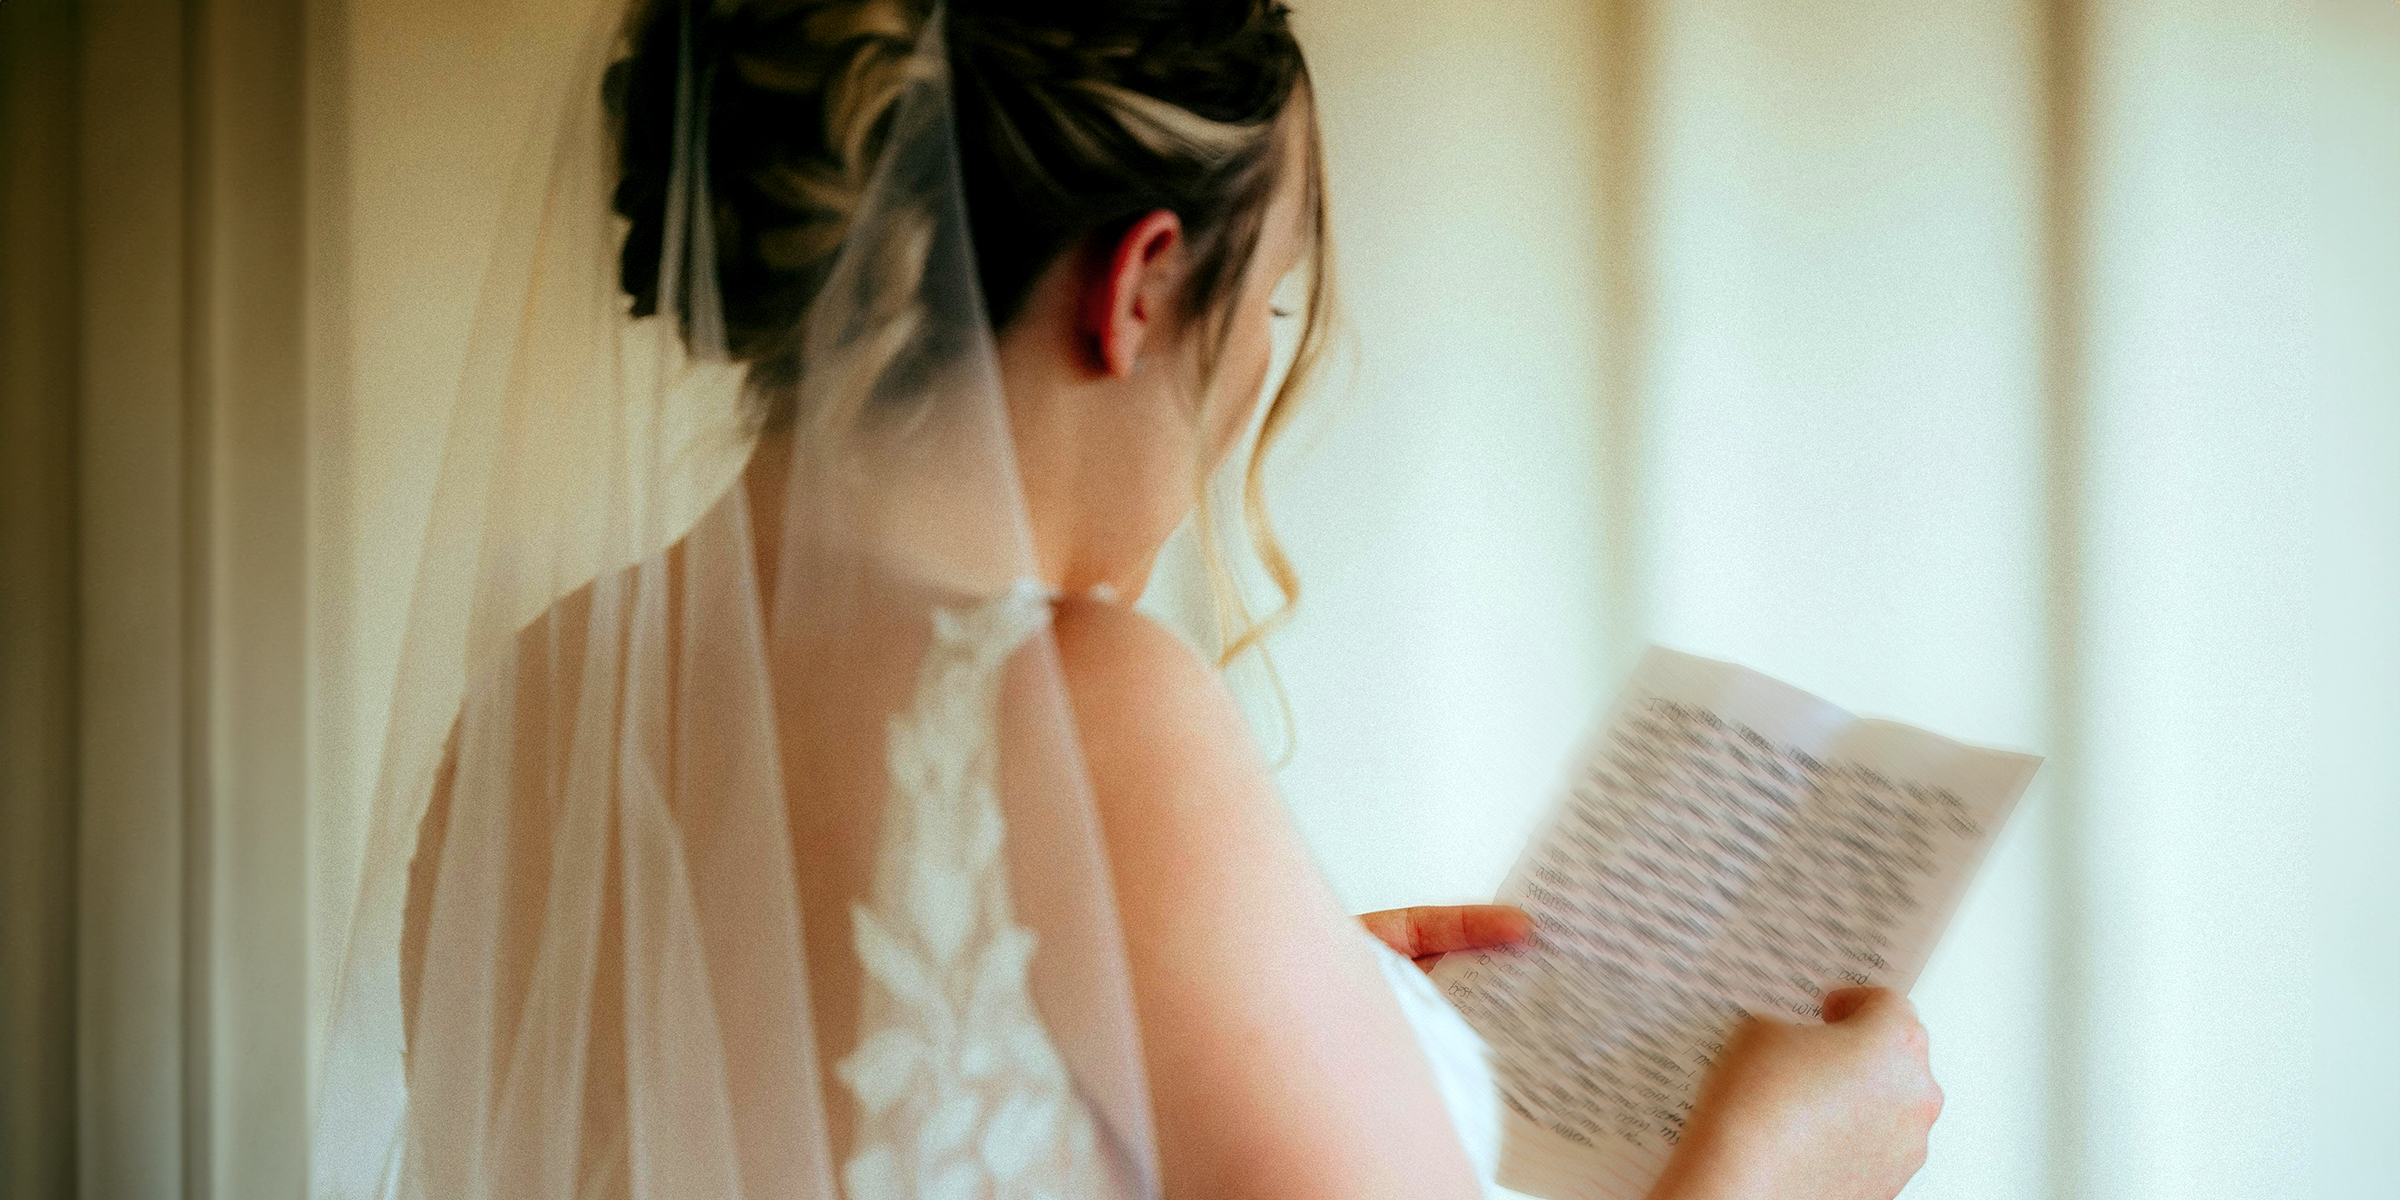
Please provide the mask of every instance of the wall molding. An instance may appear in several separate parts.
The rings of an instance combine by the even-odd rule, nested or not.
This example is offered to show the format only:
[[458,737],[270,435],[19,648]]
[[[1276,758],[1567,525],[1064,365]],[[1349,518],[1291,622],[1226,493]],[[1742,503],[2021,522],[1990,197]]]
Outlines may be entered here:
[[0,7],[0,1064],[0,1196],[51,1197],[71,1194],[74,1184],[74,978],[77,719],[76,420],[77,370],[76,13],[72,0],[15,0]]
[[302,1194],[306,1182],[305,363],[305,57],[303,0],[191,0],[181,5],[89,0],[82,11],[80,551],[82,625],[77,877],[77,1195],[269,1198]]

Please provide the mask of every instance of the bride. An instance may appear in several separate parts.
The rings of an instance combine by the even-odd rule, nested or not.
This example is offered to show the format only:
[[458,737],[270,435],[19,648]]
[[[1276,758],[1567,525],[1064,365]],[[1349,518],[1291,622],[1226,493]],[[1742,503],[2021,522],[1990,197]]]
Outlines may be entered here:
[[[1321,155],[1305,60],[1275,0],[647,0],[607,19],[533,149],[492,264],[437,495],[329,1048],[316,1159],[319,1196],[1024,1198],[1477,1197],[1497,1159],[1494,1089],[1478,1043],[1407,959],[1526,935],[1501,909],[1419,909],[1348,919],[1307,855],[1214,665],[1125,604],[1248,432],[1273,442],[1325,337],[1330,299]],[[1920,1164],[1939,1098],[1906,1000],[1862,989],[1829,996],[1825,1026],[1751,1025],[1720,1062],[1654,1197],[1890,1198]],[[1242,521],[1288,604],[1296,588],[1260,505],[1253,454]],[[1266,632],[1227,601],[1229,660]]]

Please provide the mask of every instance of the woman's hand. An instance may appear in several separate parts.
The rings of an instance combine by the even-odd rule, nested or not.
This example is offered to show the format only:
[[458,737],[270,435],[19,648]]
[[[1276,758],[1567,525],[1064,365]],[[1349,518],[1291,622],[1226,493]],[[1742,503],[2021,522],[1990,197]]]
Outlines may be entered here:
[[1807,1197],[1811,1200],[1891,1200],[1925,1162],[1928,1135],[1944,1100],[1928,1069],[1928,1037],[1907,998],[1886,988],[1848,988],[1826,996],[1823,1025],[1790,1025],[1754,1020],[1739,1028],[1704,1086],[1677,1151],[1650,1200],[1747,1200],[1754,1197]]
[[1368,913],[1357,918],[1373,936],[1395,951],[1414,960],[1421,969],[1429,970],[1444,953],[1520,944],[1531,938],[1532,921],[1521,909],[1505,905],[1466,905],[1462,906],[1421,906]]

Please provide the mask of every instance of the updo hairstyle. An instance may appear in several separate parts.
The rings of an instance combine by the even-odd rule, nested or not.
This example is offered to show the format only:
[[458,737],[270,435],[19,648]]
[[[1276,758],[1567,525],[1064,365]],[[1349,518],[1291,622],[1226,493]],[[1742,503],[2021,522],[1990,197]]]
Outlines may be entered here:
[[[1306,162],[1289,163],[1278,121],[1308,84],[1307,66],[1280,0],[952,0],[944,18],[960,170],[979,289],[993,329],[1004,329],[1022,309],[1038,277],[1064,254],[1103,253],[1142,215],[1165,208],[1182,221],[1189,272],[1181,303],[1200,331],[1209,393],[1227,333],[1231,302],[1260,243],[1268,201],[1283,170],[1303,170],[1312,280],[1295,363],[1269,404],[1244,484],[1245,526],[1288,611],[1298,583],[1269,526],[1259,492],[1259,463],[1322,348],[1330,307],[1321,154],[1313,114],[1306,115]],[[706,120],[695,160],[705,163],[706,215],[726,354],[746,366],[749,415],[762,430],[835,428],[919,401],[926,376],[952,349],[929,341],[951,323],[923,320],[925,263],[942,249],[930,199],[920,226],[900,221],[851,253],[873,255],[875,294],[852,297],[886,349],[840,412],[801,412],[806,316],[828,283],[896,117],[921,80],[913,54],[934,8],[931,0],[637,0],[604,88],[621,167],[612,205],[629,222],[618,270],[635,317],[658,314],[676,160],[679,83]],[[690,296],[665,291],[687,342],[695,330]],[[1233,637],[1228,660],[1261,637],[1272,620]]]

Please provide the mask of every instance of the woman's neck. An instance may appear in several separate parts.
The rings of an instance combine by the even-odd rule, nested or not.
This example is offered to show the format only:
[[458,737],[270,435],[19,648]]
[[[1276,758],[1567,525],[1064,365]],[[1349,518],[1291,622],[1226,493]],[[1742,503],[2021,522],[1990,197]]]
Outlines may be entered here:
[[1190,434],[1158,405],[1113,404],[1102,388],[1048,377],[1016,384],[1004,414],[980,396],[928,396],[925,408],[823,460],[808,453],[790,428],[762,433],[743,472],[763,583],[772,588],[772,575],[795,543],[832,555],[870,557],[943,588],[969,594],[993,594],[1028,576],[1057,593],[1082,593],[1104,586],[1125,597],[1138,596],[1166,537],[1189,509],[1188,468],[1177,470]]

